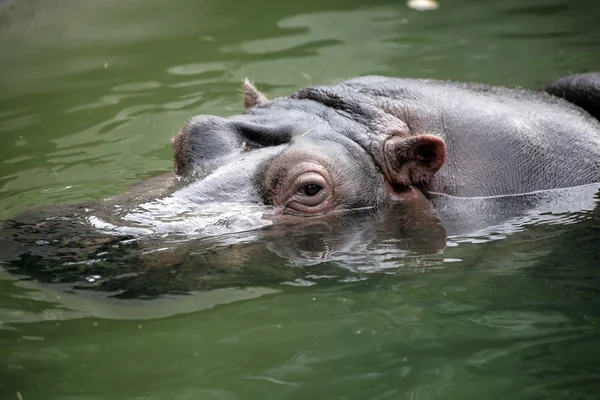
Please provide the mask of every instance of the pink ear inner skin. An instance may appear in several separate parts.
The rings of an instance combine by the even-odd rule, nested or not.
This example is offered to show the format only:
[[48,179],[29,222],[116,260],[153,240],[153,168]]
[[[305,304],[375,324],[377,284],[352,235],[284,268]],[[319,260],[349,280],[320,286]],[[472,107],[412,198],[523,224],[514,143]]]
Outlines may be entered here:
[[389,139],[384,146],[384,154],[386,162],[386,178],[391,185],[413,186],[417,186],[428,182],[443,165],[446,158],[446,146],[444,140],[434,135],[420,135],[406,138],[395,136]]

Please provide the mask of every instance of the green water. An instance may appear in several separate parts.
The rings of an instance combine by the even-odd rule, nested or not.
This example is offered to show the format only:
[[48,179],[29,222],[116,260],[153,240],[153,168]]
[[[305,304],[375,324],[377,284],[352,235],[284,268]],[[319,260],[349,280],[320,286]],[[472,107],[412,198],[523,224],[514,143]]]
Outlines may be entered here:
[[[247,256],[243,249],[231,248],[211,257],[201,254],[216,269],[236,264],[241,272],[226,286],[205,292],[195,279],[202,274],[203,263],[148,273],[166,286],[141,299],[135,293],[146,293],[145,281],[129,274],[116,281],[127,283],[130,295],[120,296],[116,285],[109,294],[77,282],[35,283],[7,273],[0,275],[0,399],[299,399],[600,399],[600,216],[597,210],[572,214],[557,221],[524,226],[507,234],[451,241],[443,252],[421,259],[396,259],[398,268],[334,278],[313,277],[337,270],[331,262],[300,268],[265,250],[262,258]],[[534,88],[562,75],[600,69],[600,2],[579,0],[440,0],[440,9],[428,12],[411,11],[403,1],[311,0],[302,1],[160,0],[17,0],[0,4],[0,220],[31,207],[112,196],[142,178],[172,170],[172,153],[168,140],[190,116],[200,113],[226,115],[242,112],[240,82],[246,76],[271,97],[286,95],[300,87],[368,74],[449,79]]]

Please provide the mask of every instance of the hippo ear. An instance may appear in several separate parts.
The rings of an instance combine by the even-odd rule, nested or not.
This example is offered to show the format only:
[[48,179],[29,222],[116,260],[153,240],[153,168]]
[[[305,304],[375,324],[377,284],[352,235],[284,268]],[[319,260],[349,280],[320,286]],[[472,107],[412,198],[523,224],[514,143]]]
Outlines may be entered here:
[[586,73],[584,74],[572,75],[554,81],[543,86],[542,90],[554,96],[562,98],[582,108],[597,119],[600,119],[600,73]]
[[442,166],[446,157],[446,147],[445,142],[441,138],[431,135],[420,135],[412,137],[404,138],[395,135],[387,141],[384,146],[384,152],[386,163],[387,173],[390,183],[408,186],[414,186],[427,183]]
[[244,109],[247,110],[257,105],[268,101],[267,97],[261,92],[246,78],[243,85],[244,103]]

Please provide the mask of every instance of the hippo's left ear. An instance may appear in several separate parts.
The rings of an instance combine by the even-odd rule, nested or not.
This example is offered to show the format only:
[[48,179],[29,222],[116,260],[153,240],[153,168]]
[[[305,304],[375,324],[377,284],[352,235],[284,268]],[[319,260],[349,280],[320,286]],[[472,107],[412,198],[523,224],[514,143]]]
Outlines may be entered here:
[[562,98],[582,108],[597,119],[600,120],[600,73],[587,73],[568,76],[554,81],[543,86],[542,90],[554,96]]
[[384,146],[384,154],[387,172],[387,177],[390,183],[408,186],[414,186],[427,183],[442,166],[444,164],[446,156],[446,147],[445,142],[441,138],[431,135],[419,135],[406,138],[395,136],[387,140]]
[[247,110],[257,105],[268,101],[267,97],[261,92],[246,78],[243,85],[244,103],[244,109]]

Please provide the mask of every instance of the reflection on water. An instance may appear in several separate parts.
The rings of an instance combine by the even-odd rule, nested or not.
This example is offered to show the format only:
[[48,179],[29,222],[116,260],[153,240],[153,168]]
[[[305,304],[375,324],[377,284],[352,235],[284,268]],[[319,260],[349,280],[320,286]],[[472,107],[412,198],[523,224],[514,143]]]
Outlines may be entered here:
[[[463,259],[453,255],[452,248],[468,243],[479,244],[505,239],[520,233],[526,237],[532,230],[555,225],[562,229],[566,226],[597,217],[599,183],[573,188],[542,191],[515,196],[501,196],[485,198],[459,198],[443,195],[434,195],[433,205],[401,204],[376,212],[370,209],[296,221],[273,221],[267,216],[268,208],[244,204],[187,203],[176,197],[168,197],[140,204],[131,210],[121,205],[127,199],[118,197],[100,202],[35,210],[8,221],[0,235],[0,254],[8,270],[18,274],[31,275],[44,282],[73,282],[73,287],[118,292],[117,297],[139,297],[238,286],[287,284],[301,286],[314,284],[320,281],[341,282],[361,280],[373,273],[394,273],[412,271],[429,271]],[[171,278],[165,271],[180,271]]]
[[[40,220],[30,213],[30,229],[20,244],[0,242],[2,268],[11,271],[0,276],[0,398],[22,398],[275,399],[596,398],[599,388],[599,215],[594,186],[570,191],[521,197],[461,200],[442,196],[434,199],[438,212],[359,213],[295,226],[265,224],[258,212],[235,211],[221,222],[205,209],[190,226],[175,220],[181,209],[168,216],[136,211],[119,224],[96,209],[89,213],[74,205],[68,210],[78,218]],[[409,9],[405,1],[307,0],[300,2],[205,0],[88,1],[22,0],[0,2],[0,220],[10,218],[31,207],[111,197],[142,178],[172,170],[172,152],[168,140],[192,114],[228,115],[241,112],[240,82],[248,76],[271,97],[285,95],[308,84],[323,84],[358,75],[377,74],[472,81],[534,88],[561,75],[599,69],[599,2],[583,0],[440,1],[440,9],[424,13]],[[86,229],[86,215],[120,228],[128,224],[154,233],[121,230],[119,235]],[[194,225],[212,227],[193,240],[154,234],[165,230],[196,231]],[[52,207],[44,212],[64,216]]]

